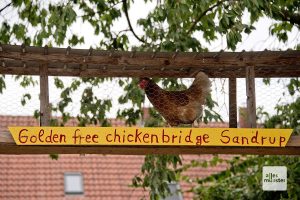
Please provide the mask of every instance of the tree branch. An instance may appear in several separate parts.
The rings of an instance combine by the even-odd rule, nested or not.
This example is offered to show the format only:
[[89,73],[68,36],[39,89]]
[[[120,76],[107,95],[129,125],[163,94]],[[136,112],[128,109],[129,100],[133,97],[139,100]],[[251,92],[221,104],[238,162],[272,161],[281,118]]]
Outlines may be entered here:
[[130,29],[125,29],[120,31],[116,34],[117,38],[121,33],[131,31]]
[[123,2],[121,1],[116,2],[112,3],[113,8],[114,7],[119,4]]
[[10,6],[12,3],[8,3],[7,5],[0,9],[0,13]]
[[132,24],[131,26],[131,22],[129,18],[128,11],[127,0],[122,0],[123,4],[124,11],[129,27],[130,31],[132,32],[136,39],[143,43],[145,43],[147,42],[138,36],[137,35],[133,29]]
[[282,10],[280,13],[280,18],[281,16],[282,21],[287,21],[294,25],[298,25],[300,28],[300,13],[292,13],[286,10]]
[[210,11],[212,11],[212,10],[220,5],[225,1],[227,0],[219,0],[218,2],[207,9],[200,15],[199,15],[192,25],[189,29],[187,33],[188,34],[190,34],[194,29],[198,22]]

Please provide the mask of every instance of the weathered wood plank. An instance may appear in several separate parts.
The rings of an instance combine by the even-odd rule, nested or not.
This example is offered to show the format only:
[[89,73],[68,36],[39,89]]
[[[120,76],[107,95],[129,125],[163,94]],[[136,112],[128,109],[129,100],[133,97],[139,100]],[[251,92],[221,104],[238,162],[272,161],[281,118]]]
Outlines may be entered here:
[[[192,78],[196,72],[190,73],[190,68],[186,67],[181,69],[173,70],[175,69],[169,70],[167,69],[163,71],[155,69],[142,69],[137,70],[125,69],[127,70],[119,69],[105,69],[101,68],[97,69],[92,69],[88,68],[84,70],[80,69],[78,65],[78,68],[69,68],[65,69],[61,68],[48,68],[48,76],[64,76],[87,77],[139,77],[143,76],[154,77],[163,77],[186,78]],[[259,70],[259,68],[255,68],[256,73],[254,74],[258,78],[285,77],[300,77],[300,67],[295,69],[286,67],[285,71]],[[200,69],[195,71],[202,71],[207,74],[211,78],[230,78],[228,77],[237,78],[245,78],[245,70],[238,71],[230,68],[220,70],[216,70],[205,68]],[[23,68],[21,64],[18,67],[14,66],[12,67],[8,66],[4,68],[0,66],[0,74],[23,75],[39,75],[39,67],[29,67]]]
[[[12,135],[8,132],[4,131],[6,132],[1,132],[0,135],[0,143],[6,143],[15,144],[14,139],[13,141]],[[290,146],[293,147],[291,146],[298,147],[296,146],[300,147],[300,136],[291,136],[287,144],[287,146]]]
[[47,69],[47,65],[45,64],[40,67],[40,126],[49,126],[50,124],[50,114],[49,97],[49,91]]
[[41,146],[19,146],[15,144],[11,135],[9,132],[2,132],[0,135],[0,154],[49,154],[53,153],[68,154],[115,154],[132,155],[155,154],[222,154],[241,154],[276,155],[300,155],[300,136],[293,136],[292,135],[285,148],[277,147],[210,147],[188,146],[148,146],[150,147],[142,146],[75,146],[49,146],[45,145]]
[[15,144],[15,143],[12,136],[9,132],[1,132],[0,135],[0,144]]
[[63,54],[51,54],[47,55],[35,53],[7,52],[5,51],[0,54],[0,59],[6,61],[13,60],[25,62],[37,62],[42,64],[55,63],[66,63],[73,64],[71,63],[82,64],[99,64],[109,66],[131,67],[135,66],[144,67],[168,67],[166,66],[181,67],[187,66],[192,67],[211,67],[216,69],[220,67],[235,67],[258,66],[264,67],[275,66],[286,66],[290,65],[299,66],[300,64],[298,60],[296,60],[300,58],[300,51],[298,56],[294,58],[273,56],[255,57],[255,52],[248,56],[241,59],[237,57],[220,57],[216,58],[212,57],[207,57],[199,62],[194,62],[200,59],[191,58],[190,56],[177,56],[175,60],[168,56],[164,57],[156,57],[152,58],[150,55],[138,54],[132,57],[126,53],[121,53],[114,56],[106,55],[94,56],[96,55],[88,56],[83,56],[71,54],[67,55]]
[[290,147],[290,146],[282,148],[272,147],[203,147],[191,146],[193,147],[185,146],[153,146],[149,147],[139,146],[17,146],[13,144],[0,144],[0,154],[107,154],[130,155],[160,154],[241,154],[272,155],[300,155],[300,147]]
[[256,128],[256,106],[255,87],[255,71],[253,66],[250,66],[246,68],[246,88],[247,102],[247,106],[248,124],[249,128]]
[[[6,64],[0,66],[0,74],[39,75],[39,66],[47,63],[49,76],[70,76],[93,77],[139,77],[145,74],[150,77],[193,77],[199,71],[203,71],[211,77],[216,78],[245,77],[245,68],[248,66],[255,66],[256,77],[291,77],[300,76],[300,51],[293,51],[279,52],[274,51],[252,52],[244,52],[240,53],[236,52],[211,52],[197,53],[179,52],[174,58],[174,53],[170,52],[159,52],[154,54],[153,52],[136,52],[133,57],[131,52],[117,52],[93,50],[92,53],[87,49],[72,49],[66,53],[67,49],[57,48],[49,48],[47,56],[44,54],[45,48],[37,47],[26,47],[26,53],[20,51],[21,46],[13,45],[3,45],[3,50],[0,54],[0,61]],[[28,66],[22,67],[24,63]],[[67,65],[67,68],[62,67]]]
[[229,127],[232,128],[237,128],[237,100],[236,83],[236,78],[229,78]]

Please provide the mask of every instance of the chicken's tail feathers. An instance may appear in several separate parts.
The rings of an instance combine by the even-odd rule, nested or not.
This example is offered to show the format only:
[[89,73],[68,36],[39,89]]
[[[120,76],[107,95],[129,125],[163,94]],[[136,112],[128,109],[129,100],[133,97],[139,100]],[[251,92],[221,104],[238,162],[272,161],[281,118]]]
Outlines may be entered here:
[[206,98],[211,91],[211,83],[208,77],[205,73],[201,72],[199,72],[196,76],[191,86],[191,88],[195,89],[200,92],[198,93],[200,94],[199,98],[203,99],[204,102]]

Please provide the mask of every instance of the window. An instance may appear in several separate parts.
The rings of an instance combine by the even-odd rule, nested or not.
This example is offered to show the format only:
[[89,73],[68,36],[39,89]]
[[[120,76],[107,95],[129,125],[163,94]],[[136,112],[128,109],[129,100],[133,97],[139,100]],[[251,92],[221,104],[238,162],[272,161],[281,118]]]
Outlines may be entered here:
[[183,200],[182,193],[181,195],[180,187],[179,183],[173,182],[172,183],[168,183],[168,186],[170,190],[171,194],[162,200]]
[[64,176],[64,180],[65,194],[82,194],[84,193],[83,186],[83,178],[81,173],[71,172],[73,173],[65,173]]

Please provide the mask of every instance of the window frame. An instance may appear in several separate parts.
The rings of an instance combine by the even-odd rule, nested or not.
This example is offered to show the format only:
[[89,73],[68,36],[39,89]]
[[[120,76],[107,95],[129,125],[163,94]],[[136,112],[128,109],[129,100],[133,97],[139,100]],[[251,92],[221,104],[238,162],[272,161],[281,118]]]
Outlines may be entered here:
[[[80,172],[65,172],[64,175],[64,194],[67,195],[84,195],[84,183],[83,174]],[[67,176],[79,176],[81,181],[81,185],[80,183],[82,190],[83,191],[73,192],[67,191]]]

